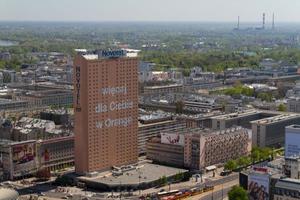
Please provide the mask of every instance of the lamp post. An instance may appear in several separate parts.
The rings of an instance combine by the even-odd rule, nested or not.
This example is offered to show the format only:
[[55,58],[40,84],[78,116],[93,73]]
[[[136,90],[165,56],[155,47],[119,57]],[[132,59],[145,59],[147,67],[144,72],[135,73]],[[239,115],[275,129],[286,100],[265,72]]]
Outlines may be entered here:
[[139,190],[139,195],[141,195],[141,188],[140,184],[141,176],[141,172],[139,170],[139,175],[138,179],[139,177],[139,182],[138,186]]
[[122,184],[120,180],[120,186],[119,184],[120,192],[119,196],[120,200],[121,200],[122,196],[122,191],[121,184]]
[[224,199],[223,184],[222,182],[222,200]]

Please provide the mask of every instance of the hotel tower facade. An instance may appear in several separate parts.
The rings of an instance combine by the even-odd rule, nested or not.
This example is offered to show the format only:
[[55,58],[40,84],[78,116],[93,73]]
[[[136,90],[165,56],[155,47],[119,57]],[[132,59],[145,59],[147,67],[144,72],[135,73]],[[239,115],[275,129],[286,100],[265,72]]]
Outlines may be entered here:
[[117,50],[115,51],[99,51],[91,54],[83,51],[78,52],[74,60],[74,101],[75,123],[75,171],[79,174],[86,174],[97,171],[102,171],[110,169],[114,166],[120,166],[130,164],[137,162],[138,156],[137,142],[138,124],[138,59],[136,53],[129,53],[124,50]]

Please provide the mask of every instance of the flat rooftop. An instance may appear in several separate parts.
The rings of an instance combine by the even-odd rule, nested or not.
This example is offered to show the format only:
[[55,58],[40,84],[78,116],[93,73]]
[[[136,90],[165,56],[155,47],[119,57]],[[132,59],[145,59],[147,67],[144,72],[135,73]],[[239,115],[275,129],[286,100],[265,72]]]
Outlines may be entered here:
[[288,178],[283,178],[285,179],[280,179],[275,185],[276,188],[283,188],[288,190],[292,190],[299,191],[300,189],[300,180]]
[[181,87],[184,85],[180,84],[169,84],[171,85],[167,85],[153,86],[149,86],[143,88],[145,89],[157,89],[168,88],[177,87]]
[[287,126],[286,129],[290,129],[300,131],[300,125],[289,125],[291,126]]
[[0,140],[0,145],[3,146],[8,146],[17,145],[29,143],[34,143],[37,141],[35,140],[20,141],[18,142],[19,141],[15,141],[3,139],[4,140]]
[[218,119],[223,120],[237,118],[246,116],[256,114],[258,114],[263,113],[261,111],[257,110],[248,110],[241,112],[237,112],[229,114],[222,115],[211,117],[213,119]]
[[147,121],[150,120],[150,121],[153,120],[164,119],[170,117],[171,117],[171,115],[167,113],[154,113],[152,114],[148,114],[140,115],[139,120]]
[[182,135],[187,136],[191,136],[195,138],[206,137],[208,137],[213,136],[211,137],[223,135],[236,134],[243,132],[245,133],[245,132],[249,133],[250,130],[248,129],[243,128],[239,126],[236,127],[228,128],[224,130],[214,130],[206,128],[205,129],[201,128],[181,128],[172,132],[168,131],[161,131],[161,133],[179,134]]
[[292,113],[294,114],[290,113],[287,113],[289,114],[283,114],[272,117],[262,119],[253,121],[251,121],[252,124],[256,124],[265,125],[276,123],[278,122],[287,120],[296,118],[300,118],[300,115],[298,114]]
[[164,176],[168,177],[173,176],[180,172],[187,172],[188,170],[177,168],[149,163],[144,163],[146,164],[141,164],[138,168],[130,171],[124,172],[124,174],[119,176],[107,175],[108,176],[96,177],[79,177],[80,180],[84,182],[86,181],[99,183],[113,187],[120,186],[120,184],[127,185],[133,185],[137,186],[141,183],[149,183],[159,179],[160,178]]
[[138,127],[140,128],[149,126],[150,127],[156,125],[161,125],[170,123],[175,122],[177,122],[179,125],[179,121],[173,120],[162,120],[164,121],[160,121],[151,123],[144,123],[138,122]]
[[103,51],[97,50],[93,52],[88,52],[87,50],[83,49],[77,49],[77,52],[83,56],[86,60],[95,60],[111,58],[116,58],[120,57],[127,58],[137,57],[140,50],[131,49],[127,49],[111,50],[108,51],[104,50]]
[[267,174],[271,176],[271,177],[275,179],[279,179],[285,175],[282,173],[283,169],[283,165],[285,164],[284,157],[280,157],[280,158],[274,160],[270,162],[264,163],[260,163],[256,165],[253,165],[260,168],[261,167],[267,169],[267,171],[266,173],[264,172],[256,171],[252,169],[248,169],[248,170],[241,172],[244,174],[248,175],[252,173],[262,174]]

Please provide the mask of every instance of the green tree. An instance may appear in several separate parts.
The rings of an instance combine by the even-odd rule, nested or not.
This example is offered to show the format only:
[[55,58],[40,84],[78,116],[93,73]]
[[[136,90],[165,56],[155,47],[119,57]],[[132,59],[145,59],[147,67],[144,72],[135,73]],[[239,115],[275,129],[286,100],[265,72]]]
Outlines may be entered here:
[[253,147],[251,151],[251,158],[253,163],[259,161],[261,157],[261,155],[260,151],[258,147]]
[[165,176],[161,177],[161,183],[162,185],[166,185],[167,183],[167,178],[168,177]]
[[176,181],[180,181],[184,179],[184,174],[181,172],[179,172],[175,175],[174,180]]
[[224,93],[227,95],[234,96],[238,96],[242,95],[247,96],[253,96],[254,92],[255,91],[251,88],[236,84],[236,86],[232,88],[226,89],[225,88]]
[[265,160],[270,158],[272,156],[272,152],[273,152],[271,148],[265,147],[267,148],[262,148],[260,149],[261,159]]
[[0,61],[0,69],[4,69],[5,67],[5,62],[4,61]]
[[266,148],[253,147],[251,151],[251,154],[252,162],[256,162],[261,160],[265,160],[273,157],[273,150],[271,148],[265,147]]
[[241,187],[239,186],[233,186],[233,187],[228,193],[229,200],[246,200],[250,199],[248,197],[247,191]]
[[249,166],[247,165],[251,164],[251,159],[250,161],[249,157],[245,156],[243,156],[238,159],[237,160],[237,165],[240,167]]
[[269,93],[264,92],[260,92],[262,93],[259,93],[257,97],[261,99],[263,101],[271,102],[273,98],[273,95]]
[[234,160],[229,160],[229,162],[228,160],[224,166],[224,169],[227,170],[231,170],[231,171],[237,168],[238,166],[236,161]]
[[278,111],[280,111],[285,112],[286,110],[286,106],[284,104],[280,104],[278,107]]

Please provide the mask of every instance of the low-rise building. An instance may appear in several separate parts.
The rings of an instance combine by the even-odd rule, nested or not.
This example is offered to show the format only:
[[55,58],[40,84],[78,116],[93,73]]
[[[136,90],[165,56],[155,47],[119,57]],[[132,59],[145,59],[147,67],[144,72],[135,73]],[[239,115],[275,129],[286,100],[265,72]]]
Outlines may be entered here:
[[252,109],[250,110],[246,110],[244,111],[227,114],[215,116],[212,117],[212,129],[215,130],[223,130],[229,128],[233,126],[241,126],[245,128],[251,129],[252,125],[251,126],[251,121],[262,119],[274,116],[279,115],[278,113],[274,112],[261,111],[259,110]]
[[300,113],[300,98],[298,97],[290,97],[287,101],[287,111],[289,112],[293,112]]
[[187,100],[183,101],[184,109],[188,111],[200,113],[209,113],[215,111],[223,109],[221,105],[216,103],[213,99],[205,98],[201,99],[203,100],[191,101]]
[[161,92],[161,94],[165,93],[163,94],[170,93],[178,93],[183,91],[183,85],[181,84],[173,84],[169,85],[155,86],[150,86],[144,87],[144,93],[147,94],[160,94]]
[[185,121],[181,120],[174,119],[169,115],[155,114],[151,114],[149,115],[144,115],[139,118],[138,135],[138,150],[139,154],[145,154],[146,152],[146,144],[148,140],[158,135],[163,132],[174,132],[182,129],[186,127],[186,125]]
[[25,101],[28,101],[31,107],[36,107],[53,106],[57,106],[59,107],[72,105],[73,103],[73,95],[72,91],[64,90],[50,90],[46,91],[35,91],[27,92],[23,95],[18,98]]
[[286,157],[285,159],[284,172],[287,177],[295,179],[300,179],[300,157]]
[[3,167],[3,179],[5,180],[9,179],[13,179],[26,176],[27,175],[37,173],[36,144],[34,140],[30,140],[22,142],[14,142],[7,140],[1,140],[0,146],[1,164]]
[[[147,158],[154,161],[156,163],[173,166],[176,167],[180,167],[180,168],[184,167],[184,146],[182,145],[175,145],[171,143],[162,143],[163,138],[158,137],[157,137],[150,139],[147,143]],[[168,136],[163,136],[163,135],[160,137],[173,137],[168,134]]]
[[239,177],[239,181],[240,185],[248,192],[249,198],[254,200],[259,199],[282,200],[294,200],[299,199],[300,195],[299,164],[299,158],[288,158],[280,157],[276,159],[269,162],[265,161],[254,165],[251,168],[244,171],[240,172]]
[[3,83],[12,83],[16,82],[16,71],[12,70],[2,70],[3,79]]
[[274,200],[299,200],[300,198],[300,180],[287,178],[283,178],[283,179],[278,180],[276,184],[275,183],[274,194]]
[[292,125],[285,127],[285,157],[296,157],[300,156],[300,124],[296,124],[298,125]]
[[1,140],[0,145],[0,158],[1,156],[0,165],[3,170],[3,176],[0,180],[11,180],[27,176],[36,174],[40,169],[44,169],[55,170],[74,165],[74,139],[73,135],[68,137],[64,137],[47,140],[31,140],[20,142],[14,142],[10,140]]
[[185,129],[181,131],[173,132],[163,132],[160,137],[154,138],[147,143],[147,157],[152,160],[159,163],[175,166],[188,168],[192,170],[202,170],[206,167],[217,164],[222,164],[231,159],[235,159],[241,156],[247,155],[251,150],[251,141],[249,135],[248,130],[238,127],[219,132],[215,132],[210,130],[196,129]]
[[280,147],[284,145],[285,137],[285,127],[291,125],[296,124],[300,124],[300,115],[288,113],[289,114],[281,114],[276,116],[263,119],[257,120],[251,122],[252,126],[252,143],[254,146],[263,147]]
[[18,100],[6,99],[0,98],[0,111],[8,111],[8,110],[12,111],[16,111],[28,108],[29,104],[29,102],[24,100]]
[[212,120],[211,118],[215,116],[219,115],[222,113],[219,111],[214,111],[216,112],[204,113],[193,115],[183,115],[178,116],[178,118],[186,121],[186,124],[187,128],[206,128],[211,129],[212,127]]
[[14,141],[39,140],[37,139],[49,139],[55,137],[59,137],[63,135],[63,134],[62,130],[56,128],[56,126],[54,122],[49,120],[36,119],[36,118],[23,117],[19,120],[18,120],[12,130],[12,134],[11,139]]
[[249,199],[253,200],[264,199],[273,199],[274,195],[274,191],[275,185],[281,177],[283,177],[282,165],[284,164],[284,160],[282,159],[277,159],[279,160],[274,160],[270,162],[266,162],[258,163],[251,168],[244,171],[240,172],[239,177],[239,182],[240,186],[244,188],[247,192],[249,197]]
[[239,157],[247,155],[251,150],[251,143],[249,139],[249,135],[248,130],[238,127],[236,128],[233,128],[222,131],[218,131],[214,132],[210,131],[196,131],[193,133],[189,133],[185,134],[184,162],[185,166],[192,169],[203,169],[208,166],[224,163],[231,159],[235,159]]
[[74,166],[74,136],[68,136],[66,137],[62,137],[45,140],[37,141],[37,155],[38,167],[39,169],[46,168],[52,171],[65,168],[69,166]]
[[40,117],[41,119],[55,121],[53,122],[57,125],[60,125],[67,124],[69,119],[69,115],[66,109],[59,109],[55,110],[47,109],[47,110],[40,112]]

